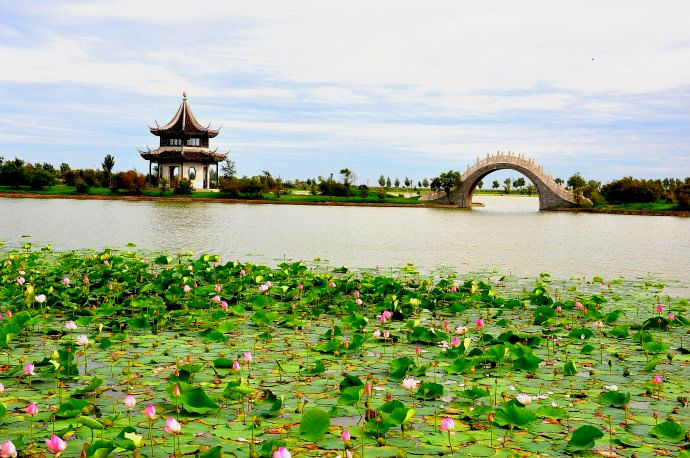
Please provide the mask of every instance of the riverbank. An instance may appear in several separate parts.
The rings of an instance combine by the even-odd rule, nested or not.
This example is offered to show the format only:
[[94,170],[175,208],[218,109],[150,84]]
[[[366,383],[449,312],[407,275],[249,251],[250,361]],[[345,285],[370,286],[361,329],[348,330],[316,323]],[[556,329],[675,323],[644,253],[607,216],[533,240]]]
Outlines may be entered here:
[[187,202],[198,202],[256,204],[305,205],[342,206],[389,207],[446,208],[457,208],[453,205],[413,202],[405,203],[391,199],[384,201],[370,201],[362,200],[356,201],[335,197],[330,200],[328,196],[308,196],[304,199],[295,198],[296,196],[282,196],[278,198],[251,199],[197,196],[158,196],[136,195],[113,195],[91,194],[49,194],[14,192],[0,192],[0,198],[41,199],[99,200],[148,201]]
[[661,210],[643,209],[625,208],[621,206],[609,206],[605,207],[578,208],[570,207],[560,207],[548,209],[546,211],[560,212],[581,213],[617,214],[624,215],[664,216],[690,217],[690,211],[682,210]]

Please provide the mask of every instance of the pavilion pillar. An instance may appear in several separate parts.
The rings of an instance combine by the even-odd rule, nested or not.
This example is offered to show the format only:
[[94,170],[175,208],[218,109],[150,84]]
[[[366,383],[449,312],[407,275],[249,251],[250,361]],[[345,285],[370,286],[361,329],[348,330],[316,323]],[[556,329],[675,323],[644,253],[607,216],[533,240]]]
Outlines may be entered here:
[[219,166],[217,161],[216,164],[216,189],[219,189]]
[[148,183],[151,184],[152,165],[152,161],[150,160],[149,160],[149,172],[147,178]]

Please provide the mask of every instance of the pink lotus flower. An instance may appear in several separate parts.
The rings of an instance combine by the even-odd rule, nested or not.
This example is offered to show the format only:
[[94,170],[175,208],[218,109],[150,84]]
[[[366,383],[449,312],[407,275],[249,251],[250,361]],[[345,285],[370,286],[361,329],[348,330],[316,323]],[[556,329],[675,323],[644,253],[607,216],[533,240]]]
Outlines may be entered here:
[[289,451],[283,446],[282,446],[273,452],[273,458],[291,458],[291,455]]
[[488,417],[488,421],[491,423],[493,423],[495,419],[495,416],[493,412],[489,412]]
[[374,338],[380,338],[381,334],[381,331],[379,330],[375,330],[372,334]]
[[245,270],[243,269],[242,268],[239,272],[240,276],[245,276],[246,274]]
[[556,310],[558,314],[561,314],[562,312],[562,308],[560,305],[556,307]]
[[663,306],[661,304],[657,304],[656,308],[658,313],[662,313],[663,311]]
[[77,329],[77,325],[76,324],[73,320],[70,320],[65,323],[65,329],[70,332],[71,332]]
[[443,329],[447,330],[449,326],[449,321],[447,320],[446,319],[443,323]]
[[45,440],[46,447],[49,452],[53,454],[55,458],[59,456],[61,452],[65,450],[67,445],[66,442],[59,437],[53,434],[50,438]]
[[334,288],[336,287],[336,285],[334,281],[330,280],[328,283],[328,286]]
[[454,336],[451,343],[453,347],[459,347],[461,342],[460,343],[460,339],[456,336]]
[[189,285],[185,284],[184,286],[183,284],[183,290],[186,294],[187,293],[191,291],[191,287]]
[[15,445],[11,441],[7,440],[0,445],[0,458],[17,458],[17,451]]
[[341,437],[343,442],[346,442],[351,440],[351,435],[348,429],[344,429]]
[[221,286],[220,284],[216,284],[215,287],[215,291],[218,293],[222,292],[221,291]]
[[251,363],[252,359],[252,355],[251,352],[247,351],[243,353],[243,361],[248,364]]
[[592,323],[593,328],[598,329],[596,330],[601,330],[604,326],[603,322],[600,320],[598,320]]
[[524,393],[521,393],[516,396],[516,398],[521,404],[526,405],[531,404],[532,400],[531,396]]
[[180,434],[181,432],[181,426],[179,422],[174,418],[170,417],[166,419],[166,423],[164,427],[164,431],[169,434],[174,435]]
[[453,284],[450,289],[453,292],[457,292],[457,285]]
[[29,404],[26,409],[26,413],[31,416],[36,416],[38,413],[38,409],[36,404],[32,402],[32,403]]
[[390,334],[388,330],[384,330],[383,336],[384,334],[384,339],[388,339],[390,336]]
[[222,300],[221,299],[219,295],[215,295],[212,299],[213,302],[218,303]]
[[449,418],[445,418],[444,417],[440,425],[439,430],[442,432],[450,431],[454,430],[455,425],[453,419]]
[[21,276],[17,278],[16,281],[20,286],[24,285],[26,280],[25,279],[25,278]]
[[578,301],[577,300],[574,304],[575,307],[579,309],[582,309],[583,307],[582,303],[581,303]]
[[226,311],[227,311],[228,307],[228,303],[225,301],[221,301],[221,305],[220,303],[222,309]]
[[68,277],[66,276],[65,276],[62,281],[63,285],[68,286],[70,285],[70,281]]
[[83,335],[79,335],[76,340],[76,343],[81,346],[88,346],[89,342],[88,338],[86,335],[82,334]]
[[658,374],[654,376],[652,380],[652,383],[658,385],[662,385],[663,381],[662,376],[659,374]]
[[31,376],[36,376],[34,364],[30,363],[26,363],[24,367],[24,375]]
[[458,334],[463,335],[467,333],[468,332],[468,328],[464,326],[458,326],[455,331]]
[[301,291],[303,290],[303,284],[301,283],[299,283],[297,287],[298,290]]
[[111,281],[109,281],[108,284],[108,288],[109,290],[113,290],[114,286],[113,282]]
[[653,411],[653,418],[657,419],[659,418],[659,414],[658,411]]
[[585,315],[589,312],[588,311],[587,307],[583,307],[582,312],[583,310],[583,315]]
[[358,298],[357,298],[355,302],[357,304],[355,305],[361,306],[363,303],[362,299]]
[[354,291],[354,296],[355,298],[359,298],[360,296],[360,292],[357,290]]
[[180,396],[181,394],[181,392],[179,384],[176,384],[173,390],[173,394],[176,398]]
[[481,329],[484,325],[484,323],[483,319],[479,318],[478,318],[475,323],[477,327]]
[[668,320],[672,322],[673,321],[676,319],[675,315],[672,313],[670,313],[668,317]]
[[372,392],[372,388],[370,383],[366,383],[365,386],[365,393],[369,396],[371,396]]
[[12,313],[10,309],[6,310],[5,315],[7,318],[11,318],[12,317]]
[[88,285],[90,283],[89,280],[88,276],[84,275],[83,280],[84,284]]
[[2,394],[5,390],[4,383],[3,385],[0,381],[0,394]]
[[127,409],[131,410],[135,407],[136,403],[136,401],[135,397],[131,395],[126,395],[123,400],[123,404]]
[[145,409],[145,416],[150,420],[148,421],[153,421],[156,417],[156,410],[154,405],[153,404],[149,404]]
[[417,355],[421,355],[421,348],[418,346],[415,347],[415,352]]

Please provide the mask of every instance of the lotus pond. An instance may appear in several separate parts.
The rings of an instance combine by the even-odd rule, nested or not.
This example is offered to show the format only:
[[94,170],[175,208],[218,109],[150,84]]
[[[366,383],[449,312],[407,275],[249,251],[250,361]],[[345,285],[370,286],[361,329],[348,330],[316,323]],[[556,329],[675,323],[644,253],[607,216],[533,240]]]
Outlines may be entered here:
[[412,266],[385,274],[377,270],[354,271],[295,262],[274,267],[223,261],[216,255],[169,255],[116,250],[57,252],[26,247],[2,253],[0,269],[0,455],[89,457],[126,456],[274,457],[317,456],[553,456],[574,455],[687,457],[690,385],[688,300],[666,294],[660,281],[557,280],[545,273],[533,280],[486,273],[462,276],[417,274]]

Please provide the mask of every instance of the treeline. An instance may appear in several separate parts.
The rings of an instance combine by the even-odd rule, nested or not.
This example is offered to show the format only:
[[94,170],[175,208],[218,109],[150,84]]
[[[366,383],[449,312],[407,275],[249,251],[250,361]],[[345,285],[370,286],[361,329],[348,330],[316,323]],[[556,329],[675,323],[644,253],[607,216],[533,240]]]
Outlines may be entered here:
[[651,203],[660,202],[676,203],[679,209],[690,209],[690,176],[682,180],[675,178],[651,179],[639,179],[631,177],[624,177],[610,182],[603,185],[599,182],[594,180],[586,180],[577,172],[567,180],[567,187],[573,191],[576,197],[584,197],[590,200],[593,205],[640,203]]

